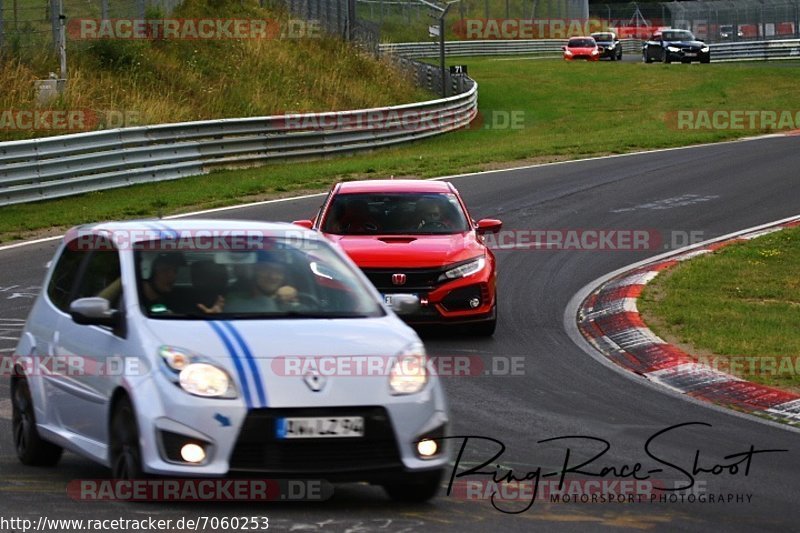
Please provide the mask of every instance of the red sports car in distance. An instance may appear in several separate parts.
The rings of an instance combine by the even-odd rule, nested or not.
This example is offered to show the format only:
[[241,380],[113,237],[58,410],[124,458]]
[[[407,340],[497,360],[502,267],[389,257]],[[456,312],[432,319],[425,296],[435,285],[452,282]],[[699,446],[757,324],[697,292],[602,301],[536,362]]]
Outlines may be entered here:
[[415,294],[420,300],[419,310],[402,318],[412,324],[469,324],[471,332],[488,336],[494,333],[497,316],[496,277],[496,262],[492,251],[484,245],[481,235],[501,230],[502,222],[494,219],[472,220],[455,186],[443,181],[397,180],[351,181],[334,185],[314,220],[295,221],[300,225],[320,231],[343,248],[390,303],[393,294]]
[[562,47],[564,59],[568,61],[579,59],[584,59],[590,61],[598,61],[601,55],[601,53],[595,40],[591,37],[574,37],[570,38],[566,46]]

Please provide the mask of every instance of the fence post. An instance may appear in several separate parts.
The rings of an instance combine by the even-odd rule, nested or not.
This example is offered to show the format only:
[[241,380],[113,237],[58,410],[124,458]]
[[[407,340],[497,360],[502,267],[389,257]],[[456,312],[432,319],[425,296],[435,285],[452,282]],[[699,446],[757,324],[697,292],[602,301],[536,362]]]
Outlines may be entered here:
[[101,3],[101,18],[106,21],[109,17],[109,0],[102,0]]
[[356,19],[357,16],[356,11],[356,0],[348,0],[347,11],[347,17],[348,39],[349,41],[353,41],[355,37],[355,33]]
[[49,0],[49,7],[53,42],[54,50],[58,53],[60,50],[60,24],[59,17],[60,13],[59,6],[59,0]]
[[3,0],[0,0],[0,53],[2,53],[4,42],[4,15]]

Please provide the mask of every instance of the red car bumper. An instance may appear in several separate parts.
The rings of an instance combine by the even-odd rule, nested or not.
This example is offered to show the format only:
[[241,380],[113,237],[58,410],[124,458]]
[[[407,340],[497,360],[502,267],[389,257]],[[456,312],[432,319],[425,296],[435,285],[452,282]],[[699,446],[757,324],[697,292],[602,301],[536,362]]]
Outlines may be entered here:
[[[494,261],[492,257],[482,271],[467,277],[441,282],[435,280],[449,267],[425,269],[372,269],[366,268],[362,269],[379,291],[385,295],[400,293],[415,294],[420,298],[421,305],[418,312],[410,315],[403,315],[403,319],[410,324],[434,324],[480,322],[494,319],[496,314],[496,277]],[[393,286],[390,281],[392,273],[405,272],[409,283],[403,286]]]

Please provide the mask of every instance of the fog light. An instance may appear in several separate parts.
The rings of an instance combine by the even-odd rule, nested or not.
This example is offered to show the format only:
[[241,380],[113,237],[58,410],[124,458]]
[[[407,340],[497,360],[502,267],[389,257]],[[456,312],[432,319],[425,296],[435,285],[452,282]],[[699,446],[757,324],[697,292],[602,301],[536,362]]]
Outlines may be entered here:
[[183,460],[189,463],[200,463],[204,461],[206,457],[206,454],[204,450],[201,446],[192,443],[184,445],[181,449],[181,456]]
[[469,304],[471,308],[476,308],[480,306],[480,302],[481,303],[479,298],[476,297],[469,300]]
[[433,440],[426,439],[418,442],[417,446],[418,452],[421,457],[430,457],[434,455],[438,452],[438,447],[437,443]]

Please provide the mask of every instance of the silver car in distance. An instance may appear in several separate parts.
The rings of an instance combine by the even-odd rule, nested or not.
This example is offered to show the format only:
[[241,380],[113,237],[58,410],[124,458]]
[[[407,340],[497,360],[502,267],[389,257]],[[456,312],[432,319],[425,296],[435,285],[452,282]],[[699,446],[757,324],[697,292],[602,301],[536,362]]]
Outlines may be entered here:
[[[17,346],[11,382],[14,439],[19,460],[28,465],[55,465],[65,448],[109,467],[116,479],[139,479],[149,474],[188,477],[226,476],[235,474],[367,482],[382,485],[393,499],[423,501],[436,495],[449,456],[443,440],[449,427],[446,401],[438,378],[429,372],[424,346],[417,335],[383,303],[379,293],[341,250],[316,233],[289,224],[202,220],[170,221],[152,220],[86,225],[69,230],[53,259]],[[414,297],[399,298],[397,312],[414,312]]]

